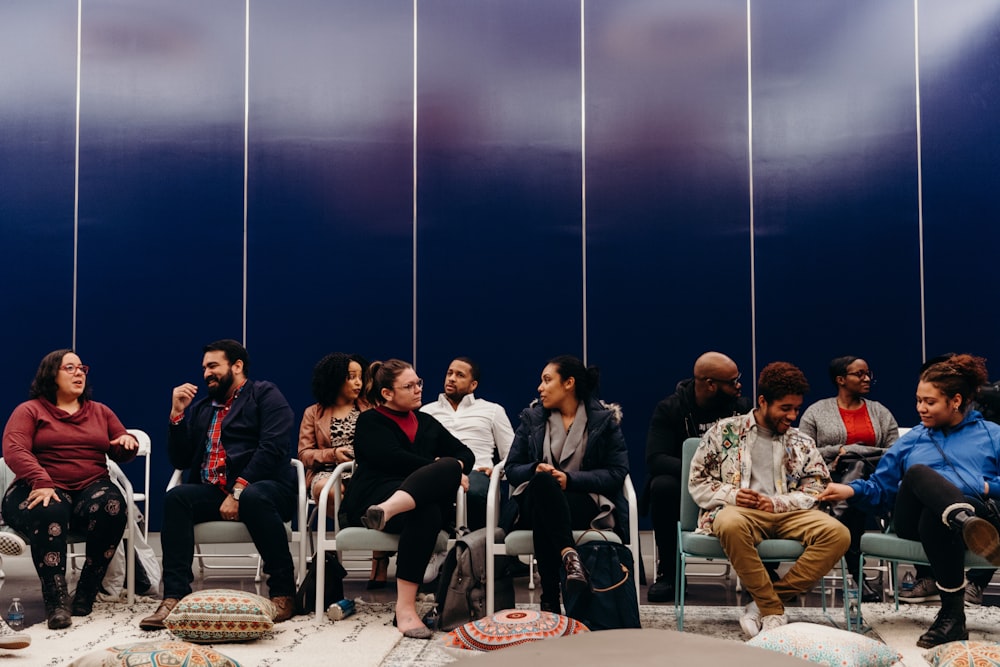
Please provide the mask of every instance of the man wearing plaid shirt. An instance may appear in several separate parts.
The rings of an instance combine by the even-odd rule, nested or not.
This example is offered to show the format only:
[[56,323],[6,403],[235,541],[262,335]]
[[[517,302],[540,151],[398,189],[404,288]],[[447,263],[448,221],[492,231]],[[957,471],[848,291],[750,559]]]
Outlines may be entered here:
[[164,499],[164,519],[162,531],[164,598],[155,613],[139,622],[142,629],[153,630],[164,628],[164,621],[179,600],[191,592],[195,523],[224,520],[244,522],[263,561],[263,572],[268,575],[269,594],[276,608],[275,623],[293,616],[295,587],[293,562],[284,526],[295,510],[296,478],[290,463],[294,431],[293,411],[274,383],[247,379],[249,360],[246,350],[238,341],[227,339],[205,345],[202,365],[208,396],[193,404],[198,387],[190,382],[173,388],[168,453],[172,466],[188,471],[186,482],[168,491]]

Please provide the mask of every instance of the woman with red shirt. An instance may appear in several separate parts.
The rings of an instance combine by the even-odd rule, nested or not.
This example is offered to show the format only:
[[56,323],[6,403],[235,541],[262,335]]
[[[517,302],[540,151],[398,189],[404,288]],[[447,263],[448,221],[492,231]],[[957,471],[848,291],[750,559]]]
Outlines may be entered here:
[[[829,365],[829,376],[838,394],[834,397],[820,400],[812,405],[803,413],[799,429],[803,433],[813,438],[836,481],[842,480],[835,471],[842,456],[853,454],[869,458],[873,461],[867,469],[868,474],[874,471],[875,465],[882,452],[898,438],[898,425],[890,411],[880,403],[867,398],[875,379],[866,360],[853,356],[844,356],[833,359]],[[861,586],[862,601],[881,601],[881,592],[861,577],[858,568],[861,535],[865,532],[867,517],[865,512],[842,503],[834,509],[840,521],[850,529],[851,545],[846,555],[848,569],[857,585]]]
[[[139,444],[107,406],[90,400],[89,369],[71,349],[53,351],[43,358],[30,388],[30,399],[16,407],[8,421],[2,439],[4,460],[16,476],[3,499],[2,510],[6,523],[29,538],[34,565],[41,581],[49,629],[59,629],[71,626],[71,615],[89,616],[99,587],[126,527],[127,515],[124,495],[110,479],[105,457],[122,463],[134,459]],[[86,560],[71,604],[65,578],[67,549],[66,536],[71,529],[86,534]]]

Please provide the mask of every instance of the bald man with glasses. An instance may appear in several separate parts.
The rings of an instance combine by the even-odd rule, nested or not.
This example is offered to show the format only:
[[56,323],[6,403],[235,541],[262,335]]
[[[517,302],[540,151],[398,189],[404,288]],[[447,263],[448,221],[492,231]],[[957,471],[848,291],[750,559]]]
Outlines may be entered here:
[[684,440],[691,437],[700,437],[720,419],[747,413],[753,408],[750,400],[741,396],[741,374],[736,363],[725,354],[711,351],[701,355],[695,362],[692,377],[679,382],[674,393],[661,401],[656,407],[648,430],[646,450],[647,481],[642,498],[642,513],[650,512],[659,556],[656,579],[646,592],[649,603],[673,601],[677,548],[677,523],[680,512],[680,493],[687,480],[681,478],[681,453]]

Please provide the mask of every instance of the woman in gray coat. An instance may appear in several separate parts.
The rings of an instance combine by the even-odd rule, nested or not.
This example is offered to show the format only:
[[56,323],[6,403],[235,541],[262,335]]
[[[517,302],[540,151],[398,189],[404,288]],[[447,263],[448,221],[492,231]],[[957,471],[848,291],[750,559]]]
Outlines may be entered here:
[[[889,410],[880,403],[866,398],[874,382],[874,377],[866,361],[853,355],[834,358],[829,365],[829,378],[837,390],[837,396],[818,401],[807,409],[801,418],[800,431],[813,438],[825,460],[835,481],[844,483],[873,472],[881,453],[898,438],[897,422]],[[860,550],[860,539],[865,530],[867,515],[861,510],[839,503],[833,511],[851,532],[851,545],[846,554],[848,568],[856,584],[860,586],[862,601],[881,601],[881,593],[862,577],[858,569]],[[854,460],[853,464],[848,465],[847,460]]]

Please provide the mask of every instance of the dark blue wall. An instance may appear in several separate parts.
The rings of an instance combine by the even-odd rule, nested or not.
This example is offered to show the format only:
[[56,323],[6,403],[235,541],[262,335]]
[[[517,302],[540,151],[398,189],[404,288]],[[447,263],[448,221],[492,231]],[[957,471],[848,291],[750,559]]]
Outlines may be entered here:
[[[94,0],[83,4],[80,26],[79,137],[77,141],[77,2],[0,2],[0,190],[0,409],[8,413],[24,396],[38,360],[51,349],[75,344],[92,371],[96,397],[154,438],[154,488],[166,485],[165,425],[171,387],[200,378],[201,344],[221,336],[246,339],[256,377],[277,381],[299,415],[308,404],[311,368],[329,350],[414,359],[433,399],[452,356],[471,355],[483,364],[482,396],[503,402],[512,418],[532,399],[546,358],[568,351],[602,367],[604,398],[622,403],[636,484],[642,483],[645,430],[651,411],[707,348],[733,355],[748,379],[770,360],[799,363],[815,386],[810,400],[830,395],[824,369],[831,356],[864,355],[880,378],[874,395],[910,425],[914,376],[925,354],[965,350],[1000,360],[996,313],[989,309],[1000,202],[996,186],[1000,162],[1000,0],[913,4],[910,0],[752,3],[749,19],[745,0],[590,1],[489,0],[218,2]],[[159,526],[159,494],[153,493],[152,525]]]

